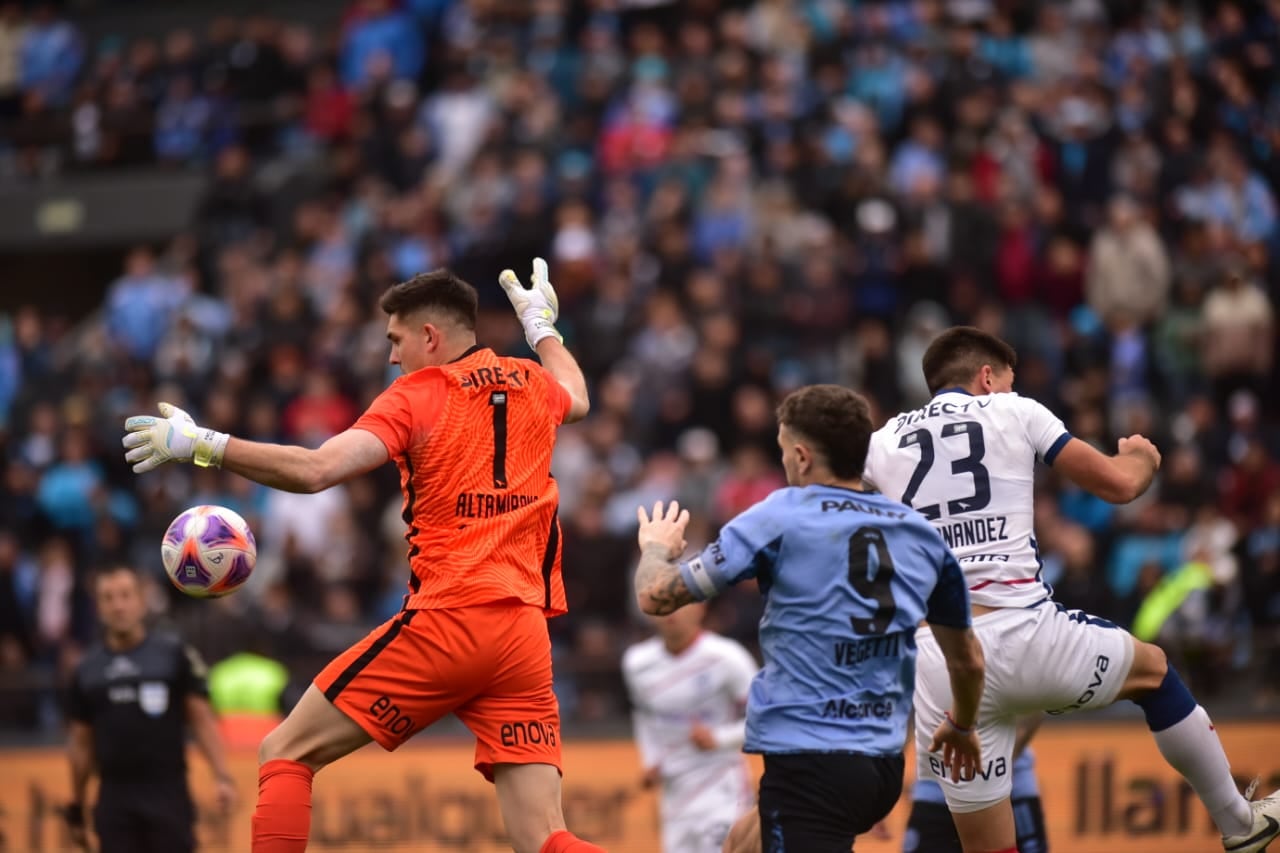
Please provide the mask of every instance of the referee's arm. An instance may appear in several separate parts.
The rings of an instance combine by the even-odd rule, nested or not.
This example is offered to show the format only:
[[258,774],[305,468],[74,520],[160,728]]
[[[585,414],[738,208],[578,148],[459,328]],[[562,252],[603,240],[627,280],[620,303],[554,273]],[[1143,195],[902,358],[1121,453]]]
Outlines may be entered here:
[[224,748],[218,730],[217,721],[209,700],[199,695],[189,694],[186,699],[186,715],[196,744],[210,765],[218,781],[231,781],[231,776],[227,763]]
[[96,772],[94,736],[91,721],[93,711],[90,701],[82,688],[78,669],[70,686],[66,711],[68,719],[67,753],[71,775],[71,802],[64,807],[63,814],[74,845],[80,849],[89,849],[86,827],[86,804],[89,782]]
[[89,783],[96,770],[94,758],[94,738],[92,729],[87,720],[73,717],[68,724],[67,752],[71,771],[72,799],[61,810],[71,842],[77,850],[90,850],[87,828],[86,801]]
[[89,782],[95,772],[93,753],[93,735],[91,727],[87,722],[76,720],[69,721],[68,732],[67,752],[70,765],[72,789],[72,802],[76,804],[85,804],[87,795]]
[[210,703],[207,681],[208,669],[198,652],[190,646],[184,646],[182,659],[183,669],[183,684],[185,696],[184,709],[187,723],[195,743],[213,770],[216,782],[216,793],[219,804],[225,813],[230,813],[236,800],[236,789],[227,762],[224,746],[218,730],[218,721]]

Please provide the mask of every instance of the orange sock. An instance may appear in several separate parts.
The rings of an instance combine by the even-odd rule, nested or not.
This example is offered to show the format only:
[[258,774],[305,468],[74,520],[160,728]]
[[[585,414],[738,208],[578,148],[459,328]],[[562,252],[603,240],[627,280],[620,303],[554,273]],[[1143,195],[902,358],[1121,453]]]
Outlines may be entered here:
[[606,853],[604,849],[579,839],[567,830],[559,830],[548,837],[541,848],[540,853]]
[[252,853],[302,853],[307,845],[311,815],[311,799],[313,772],[306,765],[288,760],[279,759],[266,762],[260,767],[258,803],[252,818]]

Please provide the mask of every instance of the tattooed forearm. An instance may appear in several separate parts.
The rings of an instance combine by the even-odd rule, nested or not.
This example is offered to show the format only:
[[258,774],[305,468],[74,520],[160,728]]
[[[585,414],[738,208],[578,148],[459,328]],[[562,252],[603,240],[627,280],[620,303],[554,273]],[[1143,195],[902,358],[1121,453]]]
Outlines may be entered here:
[[635,590],[641,611],[651,615],[666,615],[694,601],[694,597],[686,585],[676,564],[669,559],[667,549],[659,545],[650,545],[643,550],[635,578]]

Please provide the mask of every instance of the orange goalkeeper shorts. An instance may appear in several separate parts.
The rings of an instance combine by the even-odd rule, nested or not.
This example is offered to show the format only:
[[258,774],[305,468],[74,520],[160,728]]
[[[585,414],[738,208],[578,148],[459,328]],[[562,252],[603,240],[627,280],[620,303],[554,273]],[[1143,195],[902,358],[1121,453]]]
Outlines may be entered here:
[[476,737],[475,768],[492,782],[493,765],[543,763],[562,768],[558,703],[552,689],[551,647],[545,617],[540,608],[520,603],[498,603],[455,609],[402,611],[331,662],[315,679],[316,687],[385,749],[394,750],[422,729],[453,712]]

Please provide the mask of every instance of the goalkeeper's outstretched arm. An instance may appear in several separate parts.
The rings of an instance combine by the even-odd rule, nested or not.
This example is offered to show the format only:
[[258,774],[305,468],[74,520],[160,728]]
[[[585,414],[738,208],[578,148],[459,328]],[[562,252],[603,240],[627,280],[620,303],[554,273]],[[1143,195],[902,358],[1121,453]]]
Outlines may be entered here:
[[554,325],[558,317],[558,298],[549,279],[548,266],[543,258],[534,258],[529,287],[525,287],[513,271],[505,270],[499,275],[499,281],[524,329],[527,343],[538,355],[543,365],[568,392],[572,402],[566,421],[571,423],[583,419],[589,411],[589,401],[585,378],[575,359],[563,344],[563,337]]
[[221,467],[266,486],[295,493],[312,493],[319,492],[383,465],[390,459],[386,447],[378,437],[366,430],[353,428],[332,437],[316,449],[249,441],[232,437],[227,443]]
[[163,401],[159,406],[161,416],[135,416],[128,419],[123,444],[127,450],[126,459],[137,473],[144,473],[170,461],[190,462],[203,467],[220,467],[272,488],[297,493],[315,493],[376,468],[389,461],[389,453],[382,440],[366,429],[352,428],[331,438],[316,449],[249,441],[198,426],[187,412]]

